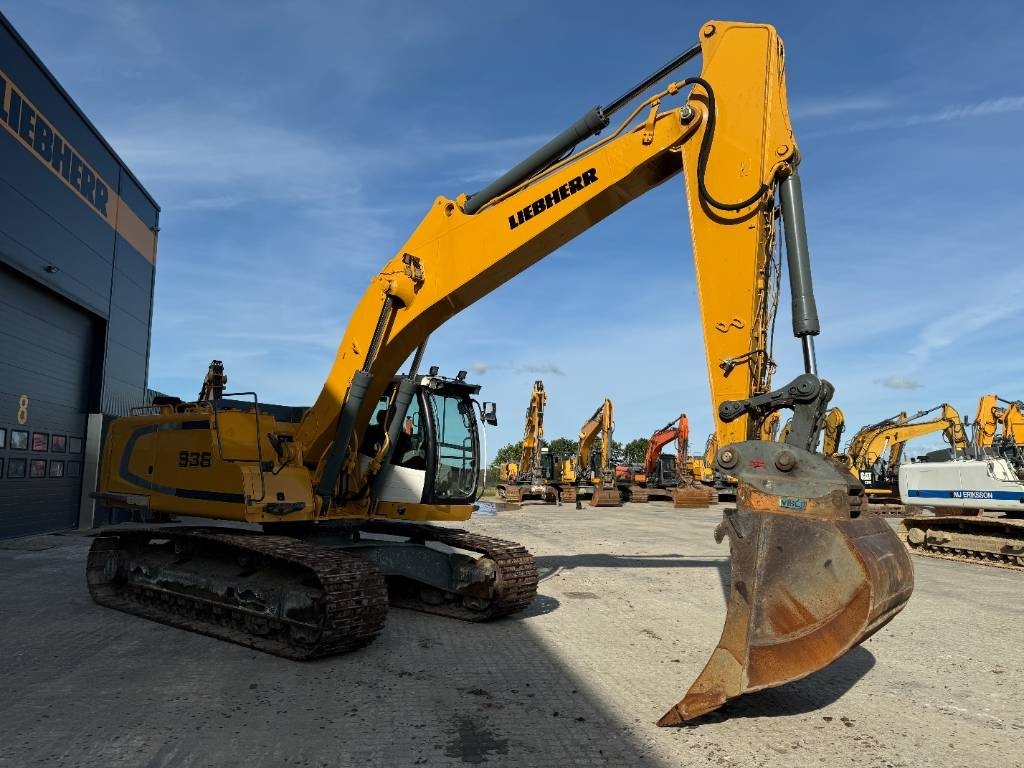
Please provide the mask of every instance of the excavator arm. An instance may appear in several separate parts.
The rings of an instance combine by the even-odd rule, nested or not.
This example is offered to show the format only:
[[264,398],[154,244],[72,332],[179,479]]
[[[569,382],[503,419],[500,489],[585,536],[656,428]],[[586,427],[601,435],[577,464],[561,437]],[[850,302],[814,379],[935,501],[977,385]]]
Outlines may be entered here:
[[644,473],[648,478],[656,474],[658,461],[665,446],[674,441],[680,442],[684,415],[680,415],[658,430],[654,432],[648,442],[644,463]]
[[892,474],[897,470],[906,444],[909,440],[941,431],[945,439],[957,456],[963,457],[968,447],[968,438],[959,413],[947,402],[936,407],[919,413],[913,418],[917,419],[938,410],[942,412],[938,418],[926,421],[912,420],[887,432],[891,442],[888,458],[886,462],[888,472]]
[[[449,452],[476,443],[469,384],[417,375],[427,337],[447,320],[631,201],[681,173],[685,179],[702,327],[718,442],[715,469],[738,479],[737,508],[727,511],[715,536],[729,539],[733,574],[725,626],[718,647],[687,695],[659,721],[666,726],[699,716],[740,694],[798,679],[832,662],[892,618],[909,599],[913,584],[909,558],[887,523],[860,509],[860,485],[815,453],[832,387],[817,376],[813,337],[819,334],[797,165],[800,159],[788,113],[782,42],[771,25],[712,21],[702,28],[696,45],[606,106],[595,108],[505,175],[473,196],[438,197],[414,232],[377,275],[354,309],[321,392],[296,425],[254,409],[204,414],[207,430],[179,428],[190,416],[166,412],[154,424],[142,417],[113,426],[104,461],[105,500],[130,505],[142,496],[150,508],[265,524],[392,518],[465,519],[473,508],[465,495],[447,496],[450,478],[465,474],[465,462],[426,482],[419,497],[398,482],[420,471],[394,462],[417,452],[398,447],[418,423],[435,421],[435,433],[460,424],[459,441],[441,441]],[[779,294],[783,238],[791,292],[793,332],[801,343],[805,374],[772,391],[771,331]],[[217,442],[199,489],[195,472],[173,470],[164,484],[143,476],[153,453],[167,457],[188,446],[210,445],[211,435]],[[786,444],[758,440],[760,425],[782,406],[794,409],[793,427]],[[702,73],[669,83],[649,98],[641,95],[699,54]],[[642,97],[615,129],[582,149],[574,148],[609,127],[611,116]],[[435,392],[415,416],[408,416],[417,385]],[[364,440],[383,406],[382,438]],[[359,452],[363,444],[377,446],[372,457]],[[407,375],[395,379],[404,362],[411,359]],[[388,496],[397,481],[404,498]]]
[[822,447],[822,453],[826,456],[832,456],[836,454],[839,448],[843,432],[845,428],[845,418],[843,412],[837,407],[832,407],[827,413],[824,428],[824,435]]
[[601,404],[582,426],[579,433],[577,454],[575,460],[575,473],[577,477],[582,478],[588,477],[591,455],[596,439],[602,433],[604,404]]
[[868,469],[882,454],[890,440],[891,430],[904,423],[909,419],[905,411],[894,416],[873,424],[863,427],[852,437],[843,457],[854,476],[858,477],[858,472]]
[[[774,284],[775,207],[771,203],[777,186],[791,204],[796,253],[805,243],[795,167],[798,156],[786,105],[781,41],[769,25],[714,23],[705,26],[698,49],[705,61],[701,76],[677,81],[633,111],[643,122],[631,129],[630,119],[592,146],[523,179],[514,174],[507,181],[469,198],[437,199],[422,223],[376,279],[356,308],[320,396],[303,419],[295,438],[303,463],[313,471],[325,506],[343,465],[353,476],[342,479],[343,497],[357,494],[362,482],[348,446],[401,365],[446,320],[600,220],[682,171],[687,180],[694,254],[713,402],[741,400],[766,391],[772,366],[766,344],[773,302],[766,287]],[[807,354],[812,355],[811,337],[818,332],[807,270],[798,268],[797,321]],[[757,437],[745,413],[728,422],[716,415],[720,444]],[[575,141],[604,126],[615,103],[582,118]],[[667,107],[689,89],[683,105]]]
[[1000,399],[996,394],[985,394],[980,397],[973,426],[973,442],[979,449],[990,448],[993,444],[1006,414],[1006,410],[999,405]]
[[530,404],[526,413],[523,446],[520,463],[520,471],[529,473],[534,478],[539,475],[540,463],[540,453],[543,437],[543,422],[547,396],[542,381],[538,380],[534,384]]
[[1018,400],[1014,401],[1003,401],[1008,403],[1002,421],[1002,439],[1017,446],[1024,446],[1024,402]]

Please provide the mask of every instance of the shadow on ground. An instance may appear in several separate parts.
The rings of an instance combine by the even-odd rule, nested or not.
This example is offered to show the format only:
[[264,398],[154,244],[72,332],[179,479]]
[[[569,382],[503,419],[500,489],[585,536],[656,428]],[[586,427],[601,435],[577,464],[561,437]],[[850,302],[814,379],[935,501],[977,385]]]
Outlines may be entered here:
[[578,568],[713,568],[717,569],[724,598],[728,601],[730,586],[731,563],[727,557],[695,557],[672,553],[648,555],[621,555],[602,553],[589,554],[540,556],[536,558],[538,569],[543,580],[555,575],[560,571]]
[[0,552],[0,673],[5,693],[0,709],[7,736],[0,745],[0,766],[156,766],[348,766],[390,768],[397,766],[665,766],[594,690],[546,642],[530,619],[558,608],[558,600],[543,595],[517,619],[478,624],[392,609],[384,632],[369,646],[353,653],[307,662],[293,662],[95,606],[88,596],[84,576],[87,536],[48,537]]
[[857,646],[827,667],[802,679],[779,687],[746,694],[725,704],[721,708],[682,726],[691,727],[709,723],[716,723],[737,718],[774,717],[798,715],[816,711],[836,702],[844,695],[875,666],[875,656],[863,646]]

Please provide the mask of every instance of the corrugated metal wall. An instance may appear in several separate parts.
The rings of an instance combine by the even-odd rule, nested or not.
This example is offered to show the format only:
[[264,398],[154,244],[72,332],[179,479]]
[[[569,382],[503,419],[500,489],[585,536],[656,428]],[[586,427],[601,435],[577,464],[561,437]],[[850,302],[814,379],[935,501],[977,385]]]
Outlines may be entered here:
[[[22,454],[37,474],[45,461],[48,484],[38,477],[8,477],[12,455],[18,475],[21,455],[9,445],[11,431],[63,436],[65,442],[84,437],[84,417],[89,411],[121,416],[145,401],[159,208],[7,21],[0,15],[0,273],[0,428],[7,432],[0,456],[5,464],[0,484],[0,537],[71,526],[78,515],[78,493],[66,496],[58,488],[81,485],[69,476],[70,461],[49,450]],[[29,399],[32,423],[17,424],[23,398]],[[50,461],[65,478],[50,477]]]

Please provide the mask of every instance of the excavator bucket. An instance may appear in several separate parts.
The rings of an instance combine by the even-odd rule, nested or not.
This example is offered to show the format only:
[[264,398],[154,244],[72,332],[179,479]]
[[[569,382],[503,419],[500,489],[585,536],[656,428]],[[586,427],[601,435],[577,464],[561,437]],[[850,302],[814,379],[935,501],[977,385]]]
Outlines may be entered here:
[[589,501],[590,507],[618,507],[622,506],[622,497],[618,488],[613,484],[608,485],[596,484],[595,489]]
[[697,484],[683,485],[672,489],[673,507],[678,508],[706,508],[718,502],[718,495],[716,491],[709,487]]
[[911,560],[893,529],[882,519],[867,511],[860,484],[840,465],[793,446],[771,442],[751,441],[728,446],[718,453],[717,465],[739,479],[736,507],[728,509],[716,532],[716,539],[729,538],[731,555],[731,582],[725,626],[717,648],[683,699],[657,722],[662,726],[678,725],[709,712],[743,693],[779,686],[804,677],[830,664],[890,621],[907,603],[914,587]]

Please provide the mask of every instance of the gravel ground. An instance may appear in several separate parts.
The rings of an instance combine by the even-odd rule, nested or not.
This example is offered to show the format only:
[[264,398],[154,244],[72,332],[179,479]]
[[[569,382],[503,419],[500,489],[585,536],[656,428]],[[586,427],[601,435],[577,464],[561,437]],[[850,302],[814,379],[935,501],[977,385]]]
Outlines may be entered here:
[[104,609],[91,603],[82,577],[89,538],[78,533],[0,542],[0,673],[5,694],[0,704],[0,766],[464,766],[670,766],[697,764],[732,766],[1024,766],[1024,667],[1016,641],[1022,625],[1021,574],[975,565],[915,558],[917,587],[909,606],[887,628],[825,670],[788,686],[746,696],[690,727],[660,730],[652,724],[698,674],[721,633],[728,580],[728,551],[711,537],[720,514],[650,504],[598,510],[534,506],[472,520],[467,528],[523,542],[536,554],[544,578],[534,606],[517,617],[479,626],[393,609],[384,633],[372,646],[351,655],[305,663],[290,662]]

